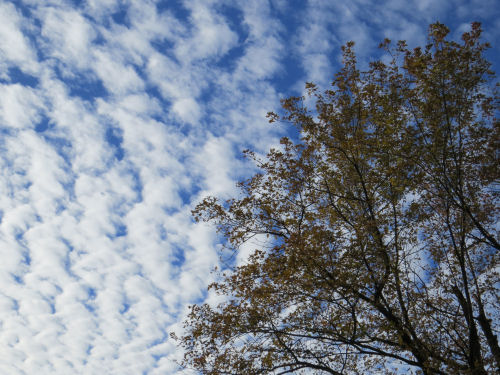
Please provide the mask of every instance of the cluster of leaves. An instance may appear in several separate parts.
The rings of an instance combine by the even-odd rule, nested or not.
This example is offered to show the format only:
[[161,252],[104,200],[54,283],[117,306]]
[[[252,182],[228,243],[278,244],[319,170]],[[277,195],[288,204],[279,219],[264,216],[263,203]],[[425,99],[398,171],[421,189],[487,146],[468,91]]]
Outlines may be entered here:
[[255,250],[246,263],[233,269],[222,281],[210,286],[228,298],[220,306],[194,305],[185,324],[186,334],[178,340],[185,350],[184,364],[205,374],[396,373],[398,365],[410,372],[426,374],[490,374],[500,369],[500,349],[496,333],[499,327],[499,238],[496,224],[499,216],[499,156],[500,126],[496,116],[498,106],[493,73],[483,55],[488,45],[480,41],[481,27],[475,22],[459,43],[447,39],[448,29],[438,22],[429,27],[429,43],[423,48],[409,49],[403,41],[392,47],[388,39],[382,45],[390,59],[373,62],[365,73],[358,70],[352,42],[343,47],[344,63],[330,89],[321,94],[312,83],[306,86],[316,105],[314,113],[306,108],[302,96],[283,100],[284,115],[269,113],[270,121],[292,122],[300,129],[301,141],[297,144],[283,137],[280,149],[272,149],[264,160],[248,152],[263,172],[240,184],[244,198],[221,202],[209,196],[193,211],[197,220],[213,221],[234,249],[254,236],[268,235],[274,246]]

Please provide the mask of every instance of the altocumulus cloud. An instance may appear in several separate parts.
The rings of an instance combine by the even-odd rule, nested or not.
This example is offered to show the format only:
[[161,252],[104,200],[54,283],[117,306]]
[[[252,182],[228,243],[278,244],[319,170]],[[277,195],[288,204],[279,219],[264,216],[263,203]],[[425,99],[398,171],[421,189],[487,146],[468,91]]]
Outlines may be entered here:
[[[195,203],[208,193],[224,197],[235,193],[234,182],[250,174],[253,168],[238,156],[247,146],[263,153],[290,129],[267,125],[264,114],[278,107],[280,97],[301,93],[303,81],[312,80],[326,86],[339,64],[339,47],[348,40],[355,39],[362,64],[378,53],[373,47],[384,37],[409,39],[410,44],[421,43],[428,24],[437,20],[447,23],[458,36],[472,20],[483,21],[488,41],[500,40],[499,11],[494,1],[412,1],[230,0],[143,1],[121,0],[51,1],[0,1],[0,259],[0,374],[189,374],[190,370],[178,368],[174,361],[182,356],[168,337],[168,331],[180,332],[188,304],[214,299],[205,289],[214,276],[209,272],[219,261],[216,251],[219,241],[211,227],[193,223],[189,213]],[[489,55],[497,67],[498,57],[493,50]]]

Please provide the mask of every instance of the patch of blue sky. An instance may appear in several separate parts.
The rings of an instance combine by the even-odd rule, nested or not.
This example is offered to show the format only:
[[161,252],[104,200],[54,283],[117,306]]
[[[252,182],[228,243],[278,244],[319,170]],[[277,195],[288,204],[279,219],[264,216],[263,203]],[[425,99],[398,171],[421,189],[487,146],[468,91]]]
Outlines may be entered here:
[[59,239],[66,247],[68,251],[68,254],[72,253],[74,251],[74,247],[70,240],[66,239],[68,238],[60,237]]
[[39,83],[39,79],[36,77],[27,73],[23,72],[19,67],[15,66],[9,66],[7,74],[7,79],[0,78],[0,83],[15,84],[19,84],[28,87],[35,88]]
[[[55,206],[55,214],[58,215],[62,214],[67,208],[67,205],[68,201],[66,197],[62,198],[58,198],[54,200]],[[67,183],[61,184],[68,196],[69,195],[73,195],[74,197],[74,184],[72,181],[71,183]]]
[[191,13],[184,5],[182,0],[161,0],[156,2],[156,7],[159,14],[163,13],[163,12],[167,11],[173,14],[176,19],[184,23],[188,23],[190,21],[190,17]]
[[181,199],[183,205],[188,205],[193,202],[192,201],[194,195],[195,197],[201,190],[201,185],[194,183],[192,183],[187,187],[179,190],[179,195]]
[[12,277],[17,284],[24,284],[24,281],[22,276],[15,274],[11,274]]
[[45,299],[45,300],[49,306],[50,310],[50,314],[55,314],[56,312],[56,308],[55,303],[53,298],[49,298],[51,299]]
[[496,44],[494,40],[488,40],[488,41],[492,47],[491,47],[485,51],[485,56],[492,65],[492,71],[496,72],[500,72],[500,52],[498,47],[495,47]]
[[26,2],[22,0],[11,0],[11,3],[15,5],[17,11],[21,13],[23,16],[28,18],[32,16],[32,10],[30,6],[24,3]]
[[127,227],[125,224],[118,223],[120,224],[115,224],[115,237],[122,237],[126,236],[128,232]]
[[159,224],[158,226],[157,224],[157,232],[161,241],[166,241],[168,237],[168,232],[164,225]]
[[132,304],[129,300],[125,298],[124,301],[123,301],[120,309],[119,312],[121,315],[125,314],[129,311]]
[[171,40],[166,38],[157,38],[150,41],[151,46],[158,52],[166,56],[170,59],[178,63],[179,63],[176,56],[175,55],[174,51],[175,45],[174,41]]
[[277,17],[281,22],[281,28],[278,34],[285,42],[283,52],[283,56],[280,61],[281,66],[277,74],[271,77],[271,82],[278,92],[286,96],[297,95],[296,88],[294,85],[298,81],[303,83],[305,73],[302,60],[296,49],[297,39],[300,35],[297,31],[303,24],[307,6],[304,1],[296,0],[291,0],[286,2],[286,8],[279,8],[273,7]]
[[294,89],[293,84],[300,80],[303,84],[303,80],[305,77],[305,72],[302,59],[293,48],[284,48],[283,55],[280,61],[280,69],[271,78],[272,85],[278,91],[290,95],[294,93],[290,93],[290,89]]
[[94,78],[87,76],[78,75],[77,77],[71,78],[62,78],[65,84],[68,89],[70,96],[77,97],[87,101],[91,102],[98,98],[104,98],[108,96],[108,92],[100,79]]
[[20,229],[16,229],[14,232],[14,236],[16,240],[17,241],[22,244],[24,245],[25,244],[24,239],[24,234],[25,234],[24,230]]
[[119,161],[121,161],[125,154],[125,150],[122,145],[123,143],[123,130],[117,127],[111,127],[111,126],[106,129],[105,136],[106,140],[113,150],[114,157]]
[[18,312],[19,310],[19,304],[18,300],[14,299],[12,299],[13,308],[13,312],[14,311]]
[[53,70],[57,78],[64,83],[65,88],[67,89],[70,96],[82,99],[91,102],[98,98],[104,98],[108,96],[108,93],[102,82],[91,70],[79,71],[63,63],[59,63],[54,66]]
[[109,239],[114,240],[117,238],[122,237],[126,237],[128,233],[128,230],[126,225],[120,222],[113,222],[113,226],[114,232],[112,233],[107,233],[106,235]]
[[22,255],[23,255],[22,262],[23,263],[27,266],[29,267],[31,264],[32,259],[31,258],[30,252],[31,251],[27,250],[25,251],[24,251]]
[[46,131],[50,128],[54,126],[54,125],[49,117],[42,114],[39,120],[35,125],[35,131],[38,133],[42,133]]
[[116,11],[111,14],[111,19],[112,19],[114,23],[128,27],[130,27],[130,20],[128,16],[128,10],[125,6],[121,5]]
[[2,126],[0,126],[0,136],[1,134],[0,141],[0,153],[1,151],[5,152],[5,141],[8,135],[9,136],[15,136],[18,132],[18,130],[13,128]]
[[84,300],[82,302],[86,310],[94,315],[96,314],[96,308],[97,310],[95,299],[96,301],[97,293],[96,288],[88,287],[86,291],[87,293],[87,298]]
[[173,245],[172,248],[170,256],[170,264],[175,267],[180,268],[183,266],[186,260],[185,255],[185,249],[178,247],[180,246]]
[[90,286],[87,290],[88,296],[88,300],[94,300],[96,298],[97,294],[96,290],[94,289],[96,288],[92,288]]
[[[78,279],[77,275],[74,273],[73,268],[73,262],[72,255],[74,255],[73,251],[72,253],[73,247],[71,247],[71,248],[65,255],[62,259],[61,262],[66,274],[75,279]],[[80,255],[82,254],[81,252]]]

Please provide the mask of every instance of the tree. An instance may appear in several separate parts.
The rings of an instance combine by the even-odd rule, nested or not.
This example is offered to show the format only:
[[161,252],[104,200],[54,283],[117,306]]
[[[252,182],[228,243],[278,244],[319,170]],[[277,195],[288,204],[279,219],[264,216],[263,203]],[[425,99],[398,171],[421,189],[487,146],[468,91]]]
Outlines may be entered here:
[[430,26],[427,46],[410,50],[402,40],[394,47],[388,39],[382,43],[387,62],[373,61],[366,72],[358,70],[352,42],[343,47],[344,61],[329,90],[321,94],[314,84],[305,85],[316,109],[306,109],[304,96],[282,100],[284,114],[269,113],[270,121],[293,122],[302,135],[299,143],[283,137],[280,149],[272,149],[264,159],[247,150],[262,172],[239,184],[243,197],[222,202],[212,197],[205,198],[193,212],[196,219],[214,222],[233,250],[252,238],[265,236],[269,244],[256,249],[245,264],[236,267],[210,287],[228,298],[218,306],[194,305],[185,323],[186,334],[178,339],[185,352],[184,364],[206,374],[263,374],[312,373],[337,374],[396,373],[398,366],[408,372],[426,374],[488,374],[500,370],[500,349],[498,341],[500,295],[498,222],[500,133],[495,77],[483,55],[488,45],[480,41],[481,27],[475,22],[459,43],[447,39],[448,29],[439,22]]

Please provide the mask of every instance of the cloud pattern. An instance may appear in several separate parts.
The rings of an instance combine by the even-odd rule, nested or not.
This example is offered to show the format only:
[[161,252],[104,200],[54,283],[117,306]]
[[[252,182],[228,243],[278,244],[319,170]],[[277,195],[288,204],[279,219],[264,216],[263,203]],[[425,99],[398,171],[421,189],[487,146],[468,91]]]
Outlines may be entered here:
[[[410,1],[246,0],[133,1],[129,0],[28,0],[0,2],[0,266],[0,374],[191,374],[190,370],[177,367],[175,360],[183,356],[168,336],[170,331],[180,332],[188,304],[216,298],[206,293],[206,285],[214,278],[210,271],[219,261],[217,249],[221,240],[209,226],[194,223],[189,215],[193,205],[208,193],[224,197],[235,193],[235,182],[252,172],[252,167],[238,155],[247,146],[263,153],[290,129],[267,125],[265,112],[278,108],[280,97],[301,93],[306,79],[326,86],[339,64],[339,47],[348,40],[355,40],[362,63],[378,52],[373,47],[386,36],[421,44],[428,23],[438,20],[448,23],[458,36],[473,19],[484,23],[488,40],[500,40],[499,12],[493,0],[436,2]],[[498,66],[498,56],[491,52],[492,61]]]

